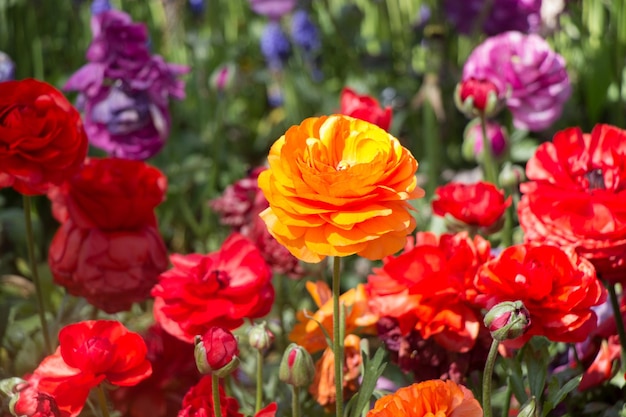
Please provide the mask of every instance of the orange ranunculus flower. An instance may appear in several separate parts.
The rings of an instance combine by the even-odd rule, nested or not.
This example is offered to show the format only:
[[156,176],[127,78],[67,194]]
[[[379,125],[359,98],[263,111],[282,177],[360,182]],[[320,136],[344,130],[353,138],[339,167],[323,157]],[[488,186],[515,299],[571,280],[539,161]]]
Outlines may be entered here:
[[402,388],[392,394],[387,395],[377,400],[373,409],[368,412],[367,417],[420,417],[424,416],[451,417],[483,417],[483,411],[479,403],[468,389],[449,380],[445,381],[439,380],[429,380]]
[[[334,354],[331,348],[327,347],[319,360],[315,363],[315,374],[314,379],[308,390],[319,404],[325,407],[332,407],[336,400],[336,395],[334,369],[335,362],[334,358]],[[360,338],[352,334],[346,336],[344,340],[344,372],[343,387],[344,394],[343,398],[348,399],[358,390],[359,386],[360,369],[362,362],[362,357],[360,351]]]
[[401,249],[404,245],[406,235],[415,228],[416,223],[409,211],[411,207],[407,200],[424,196],[424,191],[417,186],[415,174],[418,164],[409,151],[402,146],[398,140],[379,127],[367,122],[343,115],[333,115],[305,119],[300,125],[290,127],[272,146],[268,158],[270,168],[259,175],[258,184],[271,205],[260,214],[272,235],[294,255],[305,262],[319,262],[327,256],[347,256],[355,253],[372,260],[380,259]]
[[562,249],[556,246],[526,243],[512,246],[503,250],[498,257],[482,265],[476,274],[475,285],[479,293],[476,298],[476,302],[485,308],[489,309],[499,302],[521,300],[530,313],[530,326],[526,334],[507,344],[518,347],[534,335],[544,336],[554,342],[574,343],[585,341],[597,325],[597,316],[592,308],[603,303],[607,297],[607,292],[597,278],[595,269],[589,261],[577,255],[572,248]]
[[[314,353],[324,349],[327,345],[324,333],[320,327],[320,323],[332,339],[332,321],[333,315],[332,294],[327,284],[321,281],[315,282],[308,281],[305,286],[320,309],[307,319],[305,310],[298,312],[297,317],[298,321],[289,336],[290,340],[305,348],[309,353]],[[363,285],[359,284],[354,288],[349,290],[340,296],[340,302],[346,309],[347,313],[345,319],[345,334],[348,335],[356,332],[375,334],[375,325],[378,320],[378,316],[372,313],[368,306],[368,299]]]

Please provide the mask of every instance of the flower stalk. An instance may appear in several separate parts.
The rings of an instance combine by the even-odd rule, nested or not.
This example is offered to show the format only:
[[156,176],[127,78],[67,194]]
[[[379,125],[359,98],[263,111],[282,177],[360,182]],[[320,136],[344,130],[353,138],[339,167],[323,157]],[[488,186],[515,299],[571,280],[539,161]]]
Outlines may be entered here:
[[336,401],[336,416],[340,417],[343,416],[343,342],[341,335],[340,293],[340,257],[335,256],[333,263],[332,288],[333,306],[333,350],[335,361],[334,367],[335,379]]
[[219,377],[215,374],[211,374],[212,382],[212,393],[213,401],[214,417],[222,417],[220,400],[219,389]]
[[31,197],[27,195],[23,195],[23,200],[28,254],[30,265],[32,279],[35,286],[38,306],[38,312],[41,324],[45,347],[46,354],[51,354],[53,351],[45,314],[46,311],[41,283],[39,276],[35,254],[35,242],[32,224],[32,215],[31,217],[32,204]]
[[614,316],[618,335],[621,347],[620,358],[621,366],[621,372],[626,372],[626,331],[620,309],[620,304],[617,295],[615,286],[614,282],[607,285],[610,301]]
[[102,384],[99,384],[96,389],[97,391],[98,401],[103,417],[110,417],[110,416],[107,404],[106,397]]
[[499,341],[495,339],[492,342],[485,365],[483,376],[482,389],[483,389],[482,396],[482,402],[484,417],[492,417],[491,401],[492,381],[492,377],[495,364],[498,354]]
[[258,413],[262,406],[263,394],[263,354],[261,349],[257,349],[257,359],[256,382],[256,393],[255,410],[255,414]]
[[299,402],[300,387],[296,385],[292,385],[292,416],[295,417],[300,417],[301,413],[300,412],[300,400]]
[[497,186],[498,185],[497,170],[495,161],[491,145],[489,139],[487,135],[487,124],[486,117],[484,111],[480,115],[480,121],[482,134],[482,138],[483,152],[482,151],[483,158],[482,163],[485,181],[492,183]]

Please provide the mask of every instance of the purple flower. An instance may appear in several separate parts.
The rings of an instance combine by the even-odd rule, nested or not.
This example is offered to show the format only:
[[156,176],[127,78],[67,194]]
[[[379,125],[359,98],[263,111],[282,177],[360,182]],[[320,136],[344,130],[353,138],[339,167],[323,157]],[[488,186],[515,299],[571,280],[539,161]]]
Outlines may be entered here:
[[318,50],[321,46],[317,27],[315,25],[311,20],[308,14],[305,10],[298,10],[293,14],[291,22],[291,36],[294,43],[302,48],[307,53]]
[[249,0],[250,5],[252,9],[255,13],[260,14],[266,16],[272,20],[277,20],[286,14],[290,13],[296,5],[297,0]]
[[8,55],[3,52],[0,52],[0,82],[6,81],[13,80],[14,74],[15,66],[13,62]]
[[105,151],[112,156],[133,159],[146,159],[157,153],[163,146],[169,134],[170,122],[168,107],[170,98],[182,99],[185,95],[183,82],[178,77],[188,71],[187,67],[166,63],[159,55],[151,55],[148,48],[148,35],[145,25],[133,23],[131,18],[125,13],[111,10],[102,12],[92,18],[92,29],[94,38],[86,54],[88,63],[71,76],[64,88],[81,92],[77,106],[84,112],[85,127],[91,144]]
[[91,11],[92,15],[96,15],[106,11],[108,11],[112,9],[112,7],[109,0],[93,0],[93,1],[91,5]]
[[193,14],[200,15],[205,12],[206,6],[205,0],[189,0],[188,5],[189,3],[189,7]]
[[472,78],[479,80],[487,80],[495,84],[499,91],[506,93],[506,105],[512,114],[515,127],[519,129],[540,130],[547,128],[560,117],[563,105],[571,93],[571,84],[566,70],[564,58],[552,50],[547,42],[539,36],[534,34],[526,35],[519,32],[507,32],[487,39],[473,51],[465,64],[463,72],[463,81]]
[[[479,117],[469,123],[466,128],[464,133],[463,150],[463,155],[469,160],[482,160],[483,144],[483,139],[482,128]],[[507,134],[505,128],[495,121],[487,121],[486,126],[487,138],[488,142],[491,146],[491,151],[496,159],[504,156],[507,149]]]
[[448,20],[455,26],[458,32],[470,35],[477,25],[481,25],[480,29],[490,36],[513,30],[526,33],[538,31],[540,24],[540,18],[541,0],[491,0],[491,6],[486,15],[484,9],[490,3],[486,0],[445,0],[444,7]]
[[262,34],[260,42],[261,50],[270,68],[276,70],[280,70],[291,54],[291,45],[279,22],[271,21],[266,26]]

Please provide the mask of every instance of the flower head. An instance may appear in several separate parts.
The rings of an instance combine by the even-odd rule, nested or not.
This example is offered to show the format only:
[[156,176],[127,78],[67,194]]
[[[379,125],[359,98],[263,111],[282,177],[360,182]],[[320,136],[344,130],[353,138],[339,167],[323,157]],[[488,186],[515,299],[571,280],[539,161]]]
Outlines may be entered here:
[[394,393],[385,396],[376,401],[373,409],[368,412],[367,417],[394,417],[398,416],[415,417],[420,417],[429,415],[445,417],[483,417],[483,411],[478,402],[473,396],[470,390],[451,381],[431,380],[414,384],[400,389]]
[[373,124],[343,115],[333,115],[306,119],[300,125],[292,127],[272,145],[268,159],[270,168],[259,175],[259,186],[268,200],[269,208],[260,213],[270,233],[294,255],[307,262],[318,262],[327,256],[347,256],[355,253],[370,259],[380,259],[401,249],[404,244],[406,235],[415,228],[415,220],[410,213],[409,199],[421,197],[424,193],[416,184],[417,162],[407,149],[403,148],[398,140]]
[[521,301],[530,314],[530,327],[515,344],[519,345],[534,335],[540,335],[557,342],[578,342],[584,340],[596,326],[596,315],[592,308],[606,300],[606,291],[597,278],[594,268],[586,259],[578,257],[572,250],[564,251],[557,246],[525,244],[509,247],[503,250],[498,257],[482,265],[476,276],[475,284],[479,294],[476,298],[477,303],[488,309],[503,301]]
[[0,82],[8,81],[13,80],[14,76],[15,64],[6,53],[0,51]]
[[458,222],[468,226],[490,229],[496,228],[498,222],[502,219],[506,210],[511,203],[511,197],[505,198],[503,191],[496,188],[493,184],[485,182],[479,182],[472,184],[456,183],[451,182],[434,190],[438,198],[432,201],[433,213],[440,216],[449,216]]
[[381,317],[397,318],[402,335],[406,335],[414,329],[419,331],[424,339],[434,338],[437,343],[449,350],[457,352],[466,352],[474,346],[480,327],[478,306],[473,303],[476,293],[473,282],[476,271],[490,256],[490,243],[479,236],[471,240],[466,232],[437,236],[429,232],[419,232],[414,242],[410,239],[402,254],[384,259],[382,268],[374,268],[373,274],[368,277],[367,291],[370,299],[370,308]]
[[278,20],[283,16],[291,12],[296,5],[297,0],[248,0],[251,8],[255,13],[266,16],[272,20]]
[[[490,37],[507,31],[518,31],[526,33],[538,31],[540,24],[540,13],[542,5],[542,0],[494,0],[490,2],[483,0],[444,0],[444,8],[448,20],[454,25],[458,32],[465,34],[470,34],[476,29],[481,30]],[[486,16],[484,15],[487,4],[490,8]]]
[[391,107],[382,108],[377,99],[367,95],[360,95],[348,87],[344,87],[341,92],[340,101],[341,108],[339,113],[375,124],[383,129],[388,130],[391,124],[392,118],[392,111]]
[[215,374],[220,377],[228,375],[238,364],[239,349],[237,340],[233,334],[228,330],[217,326],[212,326],[201,336],[197,336],[195,342],[195,354],[196,364],[201,374]]
[[54,185],[58,185],[77,171],[82,164],[87,152],[88,143],[80,115],[60,92],[49,84],[32,79],[26,79],[19,81],[6,81],[0,83],[0,188],[11,187],[22,194],[31,195],[44,194]]
[[527,164],[526,171],[529,182],[521,184],[520,189],[524,193],[518,208],[520,223],[527,241],[548,243],[560,246],[575,248],[578,254],[592,261],[601,279],[613,282],[625,282],[626,270],[626,208],[622,203],[626,197],[626,131],[610,125],[596,125],[590,134],[585,134],[578,128],[571,128],[556,133],[552,142],[541,144]]
[[155,298],[154,313],[156,319],[166,331],[182,340],[192,342],[195,336],[203,334],[212,326],[220,326],[230,330],[240,326],[246,318],[252,319],[262,317],[270,311],[275,296],[271,280],[271,271],[258,250],[248,239],[234,232],[224,242],[220,250],[206,255],[196,254],[180,255],[175,253],[169,257],[174,267],[160,275],[159,282],[152,290],[152,294]]
[[541,130],[550,126],[561,114],[563,105],[571,93],[571,84],[566,70],[564,58],[553,51],[544,39],[535,34],[527,35],[511,31],[487,39],[474,50],[466,62],[463,71],[463,80],[475,79],[488,81],[494,84],[500,92],[507,92],[506,105],[513,115],[513,122],[518,129]]
[[[182,407],[178,413],[178,417],[203,417],[215,415],[212,393],[212,377],[208,375],[200,380],[197,384],[189,389],[182,402]],[[244,417],[239,411],[239,405],[236,399],[226,395],[221,384],[219,384],[219,391],[221,415],[224,417]]]

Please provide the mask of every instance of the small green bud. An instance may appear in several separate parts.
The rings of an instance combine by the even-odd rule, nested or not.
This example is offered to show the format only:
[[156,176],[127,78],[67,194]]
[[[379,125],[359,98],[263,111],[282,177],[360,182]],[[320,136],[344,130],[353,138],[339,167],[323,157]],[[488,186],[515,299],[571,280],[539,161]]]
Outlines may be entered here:
[[284,382],[293,386],[302,387],[310,385],[314,377],[315,371],[315,367],[311,355],[302,347],[292,342],[286,349],[281,361],[279,369],[279,379]]
[[485,326],[489,329],[494,340],[500,341],[515,339],[523,335],[528,329],[531,323],[530,314],[521,301],[507,301],[497,304],[491,308],[485,316],[484,321]]
[[519,414],[518,412],[518,417],[540,417],[537,406],[536,398],[533,395],[520,409]]
[[515,187],[525,180],[525,174],[524,170],[521,166],[512,164],[508,161],[504,163],[504,164],[499,175],[499,183],[503,188],[511,187]]
[[255,324],[251,329],[248,335],[249,344],[254,348],[264,353],[272,344],[274,340],[274,336],[272,332],[268,329],[267,324],[264,320],[261,324]]

